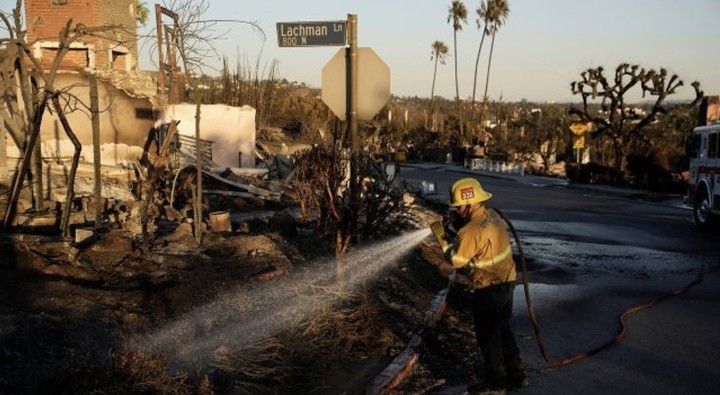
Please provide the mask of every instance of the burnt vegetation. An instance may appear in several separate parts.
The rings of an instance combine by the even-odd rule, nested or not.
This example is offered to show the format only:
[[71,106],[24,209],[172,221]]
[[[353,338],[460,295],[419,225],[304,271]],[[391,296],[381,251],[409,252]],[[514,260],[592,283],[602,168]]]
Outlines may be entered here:
[[[219,346],[208,365],[175,366],[167,355],[149,350],[124,350],[122,341],[189,312],[195,304],[210,301],[239,282],[272,281],[317,257],[343,253],[383,235],[391,235],[416,226],[419,207],[407,201],[400,175],[387,168],[396,153],[403,152],[410,161],[462,160],[471,154],[462,146],[453,102],[434,98],[436,129],[431,131],[425,98],[395,98],[372,120],[361,126],[362,141],[370,142],[358,156],[362,189],[357,204],[352,204],[347,195],[351,156],[345,148],[344,130],[318,99],[318,91],[300,84],[276,81],[267,84],[274,104],[265,108],[257,139],[264,145],[302,144],[307,147],[292,154],[293,167],[283,174],[293,198],[276,202],[256,198],[223,196],[202,201],[203,214],[217,211],[242,212],[271,211],[270,221],[254,218],[233,222],[234,232],[225,235],[204,231],[201,246],[195,243],[192,228],[183,219],[192,217],[193,168],[180,173],[176,185],[166,168],[161,144],[148,159],[153,165],[152,177],[139,186],[138,200],[115,206],[113,212],[120,220],[98,233],[95,247],[81,246],[70,256],[65,245],[52,249],[43,241],[19,244],[5,238],[5,249],[14,251],[10,260],[30,267],[31,274],[4,265],[3,288],[12,296],[3,307],[1,358],[3,362],[1,388],[10,391],[44,392],[62,387],[59,393],[165,393],[188,394],[235,393],[259,394],[289,391],[324,393],[358,390],[403,348],[422,320],[423,308],[442,280],[424,258],[411,258],[411,270],[402,264],[363,291],[335,295],[314,316],[281,333],[246,346]],[[667,191],[678,180],[671,175],[682,171],[682,136],[694,122],[693,113],[659,114],[657,121],[642,130],[653,138],[652,148],[638,141],[623,173],[611,166],[615,154],[601,134],[587,143],[598,148],[600,162],[567,167],[567,176],[578,182],[601,182]],[[488,108],[497,123],[487,146],[487,155],[504,161],[528,157],[546,142],[559,160],[573,161],[567,106],[556,104],[490,102]],[[128,220],[141,214],[147,217],[149,236],[145,239],[123,232]],[[473,358],[450,355],[467,371],[472,371]],[[202,100],[222,97],[211,87]],[[130,241],[114,249],[107,239]],[[298,218],[285,214],[286,208],[298,208]],[[243,179],[245,183],[262,186],[264,181]],[[409,113],[407,121],[388,114]],[[589,105],[587,111],[602,111],[602,107]],[[263,234],[265,243],[253,244]],[[549,164],[536,171],[549,172]],[[215,188],[208,180],[204,187]]]
[[[614,87],[598,68],[582,74],[571,90],[582,97],[582,105],[489,101],[486,90],[481,104],[439,98],[394,97],[373,119],[360,123],[361,150],[350,153],[346,128],[322,102],[319,88],[280,79],[277,64],[239,63],[232,67],[226,60],[218,77],[192,73],[182,97],[196,104],[252,105],[257,112],[258,167],[269,168],[268,178],[241,177],[225,171],[220,180],[197,176],[203,162],[177,165],[174,125],[149,131],[143,157],[129,185],[133,199],[95,199],[72,194],[79,152],[73,157],[71,170],[60,177],[69,190],[63,204],[45,200],[42,158],[36,140],[45,110],[57,114],[69,140],[74,140],[72,123],[62,122],[64,114],[80,108],[92,115],[103,111],[55,86],[54,75],[71,44],[87,35],[112,33],[117,27],[94,28],[66,23],[55,63],[48,69],[34,59],[31,45],[24,40],[18,13],[13,21],[2,15],[10,37],[1,40],[0,79],[4,104],[0,108],[6,134],[21,148],[23,161],[17,175],[3,187],[2,204],[6,217],[0,248],[7,254],[0,268],[4,304],[0,304],[0,392],[16,393],[199,394],[226,393],[359,393],[366,382],[399,353],[423,321],[424,309],[444,280],[436,271],[426,245],[357,291],[318,286],[308,290],[323,302],[314,314],[277,333],[250,344],[237,345],[230,341],[215,348],[207,364],[177,363],[166,352],[125,347],[128,340],[171,323],[242,285],[272,282],[328,256],[340,258],[375,241],[426,225],[439,217],[402,183],[402,161],[461,162],[479,154],[488,159],[527,163],[530,170],[582,182],[627,185],[663,192],[682,189],[683,137],[694,126],[697,100],[670,106],[669,99],[682,84],[675,75],[628,65],[617,67]],[[589,133],[586,144],[594,154],[591,163],[575,165],[574,137],[567,128],[577,121],[600,125]],[[628,106],[616,89],[635,85],[658,100]],[[10,221],[16,207],[29,218],[46,216],[50,221],[41,229]],[[211,231],[210,213],[229,212],[232,231]],[[451,359],[464,370],[472,371],[472,357],[453,355]],[[74,241],[68,236],[87,226],[94,230],[91,238]],[[443,63],[448,49],[437,43],[433,60]],[[220,192],[196,200],[199,177],[203,188]],[[331,258],[324,269],[342,276],[342,268]],[[277,154],[281,146],[303,146],[290,154]],[[491,32],[492,38],[505,14],[501,11]],[[465,332],[456,321],[449,323],[451,331]],[[90,215],[96,205],[102,209],[99,216]],[[699,84],[692,85],[700,98]]]

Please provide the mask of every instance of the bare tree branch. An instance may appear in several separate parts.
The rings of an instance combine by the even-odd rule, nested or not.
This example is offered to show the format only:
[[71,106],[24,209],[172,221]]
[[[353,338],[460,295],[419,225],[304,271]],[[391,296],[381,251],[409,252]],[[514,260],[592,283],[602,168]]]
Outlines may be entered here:
[[[698,81],[691,84],[697,97],[688,105],[678,104],[668,105],[667,98],[676,93],[677,89],[683,86],[683,81],[675,74],[670,75],[666,69],[662,68],[658,70],[651,69],[647,70],[639,66],[624,63],[617,66],[611,83],[605,76],[603,68],[588,69],[580,74],[580,79],[571,83],[571,93],[582,96],[582,108],[571,107],[569,113],[579,118],[579,122],[591,122],[595,125],[591,137],[598,138],[607,137],[612,141],[615,153],[614,166],[621,173],[627,160],[628,147],[636,140],[652,146],[652,136],[646,134],[644,129],[657,120],[658,116],[672,111],[687,110],[698,105],[703,95]],[[628,103],[627,95],[634,90],[639,90],[643,98],[654,97],[650,110],[640,114],[634,111],[634,104]],[[601,100],[601,111],[592,111],[590,100]]]

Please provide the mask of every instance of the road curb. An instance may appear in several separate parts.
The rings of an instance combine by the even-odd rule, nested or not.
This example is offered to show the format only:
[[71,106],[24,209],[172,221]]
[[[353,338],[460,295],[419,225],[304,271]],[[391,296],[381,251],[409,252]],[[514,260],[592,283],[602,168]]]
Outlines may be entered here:
[[454,281],[455,273],[448,277],[448,283],[447,287],[437,293],[432,301],[428,310],[426,313],[423,327],[420,332],[412,336],[411,340],[403,351],[379,374],[372,380],[366,388],[366,395],[374,395],[385,394],[401,383],[404,378],[408,375],[419,358],[423,346],[427,336],[432,334],[438,321],[441,319],[447,305],[447,296]]

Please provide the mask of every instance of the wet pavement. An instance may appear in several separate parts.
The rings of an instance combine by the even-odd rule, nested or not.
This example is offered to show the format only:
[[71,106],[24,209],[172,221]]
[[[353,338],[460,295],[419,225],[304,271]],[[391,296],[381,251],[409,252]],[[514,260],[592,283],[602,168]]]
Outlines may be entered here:
[[[644,190],[606,185],[573,183],[566,178],[530,174],[520,175],[469,169],[457,164],[431,163],[403,163],[402,168],[434,170],[445,173],[455,173],[457,177],[466,176],[489,177],[508,180],[538,187],[562,187],[581,190],[593,194],[601,194],[608,197],[626,198],[640,200],[651,203],[690,209],[691,208],[683,204],[685,196],[677,194],[656,194]],[[423,197],[434,202],[442,203],[449,201],[449,183],[438,182],[433,193],[424,194]],[[412,180],[416,183],[422,180]]]
[[[510,393],[525,394],[677,394],[681,393],[714,394],[720,385],[718,352],[720,348],[719,283],[720,251],[714,252],[710,236],[704,236],[707,247],[702,254],[691,248],[693,238],[698,236],[689,215],[678,214],[677,209],[690,210],[683,202],[683,195],[657,195],[641,190],[600,185],[574,184],[565,179],[532,175],[523,176],[473,171],[457,165],[404,163],[409,177],[428,172],[412,174],[412,169],[433,170],[438,181],[434,193],[423,194],[423,198],[440,204],[449,201],[448,187],[452,181],[462,176],[495,177],[543,188],[564,188],[581,190],[584,196],[598,197],[591,204],[597,206],[614,206],[607,199],[640,200],[642,204],[627,202],[635,208],[648,204],[667,206],[653,208],[651,218],[666,218],[676,229],[656,229],[633,224],[635,217],[625,220],[620,212],[606,209],[603,213],[612,213],[608,220],[586,221],[603,214],[589,213],[575,221],[558,219],[549,223],[543,215],[523,216],[515,207],[513,223],[521,234],[526,255],[531,258],[532,269],[529,273],[529,291],[550,358],[557,361],[601,346],[626,328],[619,343],[603,351],[576,362],[559,367],[547,363],[539,351],[522,284],[516,287],[513,324],[521,352],[529,372],[530,386]],[[465,382],[449,382],[436,393],[444,394],[459,393]],[[651,308],[639,310],[621,323],[620,316],[623,312],[649,303]],[[682,253],[669,248],[666,238],[686,245]],[[714,268],[699,281],[701,268]],[[415,183],[424,180],[408,179]]]

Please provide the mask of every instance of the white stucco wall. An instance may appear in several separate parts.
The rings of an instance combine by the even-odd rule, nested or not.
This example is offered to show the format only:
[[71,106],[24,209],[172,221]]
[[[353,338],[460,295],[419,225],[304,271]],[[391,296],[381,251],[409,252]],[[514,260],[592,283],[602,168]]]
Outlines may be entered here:
[[[98,81],[98,98],[101,153],[101,161],[102,165],[129,167],[141,157],[143,146],[155,122],[153,102],[148,97],[136,97],[105,82]],[[90,104],[89,83],[85,76],[71,72],[66,72],[57,75],[55,80],[56,86],[63,87],[64,94],[61,100],[65,114],[73,132],[82,146],[81,162],[93,163],[92,130],[92,122],[87,109]],[[52,162],[61,162],[68,168],[74,151],[74,147],[58,119],[51,102],[50,108],[44,112],[40,138],[42,154],[46,164]],[[7,135],[5,152],[7,156],[7,166],[9,170],[17,167],[21,159],[20,149],[16,146],[12,138]],[[73,99],[69,102],[73,105],[65,106],[72,94]]]
[[[213,161],[221,167],[232,167],[255,168],[255,140],[256,136],[255,121],[256,110],[249,106],[236,107],[218,104],[216,105],[202,105],[200,109],[200,138],[213,141],[212,149]],[[168,105],[162,112],[159,119],[162,123],[167,123],[172,120],[179,121],[178,132],[183,135],[195,137],[195,126],[196,104],[182,103],[182,104]],[[242,153],[242,164],[238,163],[238,152]]]

